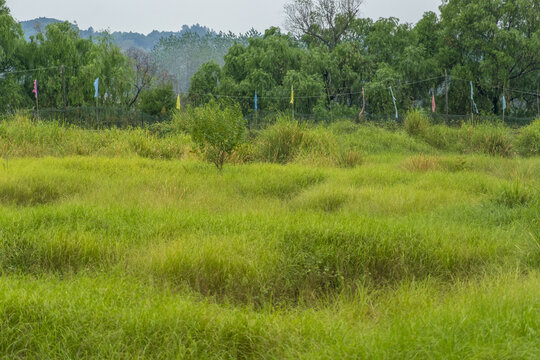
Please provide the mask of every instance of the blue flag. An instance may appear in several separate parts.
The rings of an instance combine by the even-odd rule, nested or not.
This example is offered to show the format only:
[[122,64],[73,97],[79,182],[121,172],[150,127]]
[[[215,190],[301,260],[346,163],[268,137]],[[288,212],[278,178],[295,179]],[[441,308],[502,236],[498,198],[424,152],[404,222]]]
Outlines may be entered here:
[[505,110],[506,110],[507,106],[504,94],[502,97],[502,109]]
[[255,91],[254,102],[254,108],[256,112],[258,109],[258,100],[257,91]]
[[94,84],[95,92],[95,96],[93,97],[98,98],[99,81],[99,78],[96,78]]
[[471,80],[470,82],[471,96],[471,100],[475,111],[477,115],[479,113],[476,103],[474,101],[474,97],[473,99],[474,94],[473,89],[473,84]]
[[396,99],[393,93],[392,87],[389,88],[390,90],[393,101],[395,109],[395,117],[397,121],[398,118],[398,112],[396,103]]

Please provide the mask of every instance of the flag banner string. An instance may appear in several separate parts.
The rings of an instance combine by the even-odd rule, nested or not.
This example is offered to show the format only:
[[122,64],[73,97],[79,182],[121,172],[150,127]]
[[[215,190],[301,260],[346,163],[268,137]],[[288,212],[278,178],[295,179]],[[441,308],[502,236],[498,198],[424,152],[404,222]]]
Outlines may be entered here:
[[38,91],[37,80],[34,80],[34,86],[32,92],[33,93],[35,94],[35,98],[37,101],[38,97]]
[[96,78],[94,82],[95,94],[94,98],[98,98],[99,82],[99,78]]
[[475,110],[476,114],[480,114],[479,113],[476,103],[474,101],[474,97],[473,84],[471,80],[470,82],[470,89],[471,93],[470,96],[474,110]]
[[292,85],[291,87],[291,97],[290,104],[294,104],[294,89]]
[[392,87],[389,87],[390,91],[393,101],[395,109],[395,118],[397,121],[398,117],[398,111],[396,103],[396,99],[393,92]]

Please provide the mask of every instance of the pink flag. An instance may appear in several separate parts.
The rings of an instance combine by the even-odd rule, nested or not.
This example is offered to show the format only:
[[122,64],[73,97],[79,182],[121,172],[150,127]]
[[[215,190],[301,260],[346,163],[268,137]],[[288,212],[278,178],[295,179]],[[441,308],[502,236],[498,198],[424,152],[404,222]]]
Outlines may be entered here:
[[432,99],[432,112],[434,113],[436,109],[436,107],[435,98],[433,94]]
[[35,95],[36,100],[38,97],[37,82],[37,80],[34,80],[34,87],[32,91],[32,93],[36,94]]

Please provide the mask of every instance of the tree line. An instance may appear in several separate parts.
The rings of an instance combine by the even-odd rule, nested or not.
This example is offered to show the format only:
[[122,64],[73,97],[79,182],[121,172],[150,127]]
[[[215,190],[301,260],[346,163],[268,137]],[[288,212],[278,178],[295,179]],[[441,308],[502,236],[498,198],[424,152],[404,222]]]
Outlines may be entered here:
[[327,116],[353,115],[363,111],[373,114],[394,114],[393,93],[399,110],[415,107],[431,109],[435,98],[436,112],[446,112],[447,96],[449,114],[467,114],[471,112],[471,94],[479,113],[500,115],[505,102],[507,114],[518,116],[535,116],[538,112],[538,88],[540,77],[540,4],[538,0],[444,0],[440,7],[440,16],[428,11],[416,25],[400,23],[397,18],[383,18],[375,20],[359,17],[360,0],[295,0],[285,6],[287,34],[275,27],[267,30],[263,37],[250,38],[247,44],[236,44],[229,51],[222,66],[213,62],[202,65],[191,81],[189,97],[195,104],[203,103],[214,97],[232,97],[240,103],[244,113],[255,112],[254,94],[257,90],[258,108],[268,111],[287,111],[290,107],[290,90],[294,86],[295,110],[300,113]]
[[[185,27],[181,33],[162,38],[151,52],[137,47],[121,49],[113,34],[101,32],[85,37],[74,24],[66,22],[53,22],[25,37],[21,25],[14,20],[4,0],[0,0],[0,113],[23,108],[37,107],[32,91],[36,80],[40,108],[57,109],[77,107],[119,107],[129,109],[137,109],[150,114],[169,114],[176,104],[176,92],[189,89],[189,81],[200,65],[210,60],[220,61],[234,42],[245,42],[245,36],[204,31],[193,31]],[[96,100],[94,82],[99,77],[98,96]]]
[[201,105],[215,98],[229,98],[238,104],[244,115],[255,113],[255,91],[257,95],[257,111],[282,112],[291,109],[291,91],[294,87],[294,111],[328,117],[354,116],[361,112],[368,114],[393,114],[396,106],[400,112],[413,107],[431,109],[434,97],[437,113],[445,113],[447,104],[450,114],[466,114],[477,109],[479,113],[500,115],[506,104],[506,114],[525,117],[537,115],[540,72],[540,0],[443,0],[439,15],[429,11],[414,25],[402,23],[396,18],[369,19],[360,17],[360,0],[293,0],[285,6],[286,32],[275,26],[260,34],[253,30],[244,35],[186,33],[161,39],[151,52],[133,48],[123,52],[108,33],[89,39],[81,38],[79,33],[70,23],[51,24],[27,41],[19,24],[12,18],[4,0],[0,0],[0,112],[34,106],[33,83],[37,79],[40,107],[53,108],[95,106],[94,79],[100,79],[97,105],[136,108],[152,114],[167,113],[176,107],[176,93],[182,92],[182,104]]

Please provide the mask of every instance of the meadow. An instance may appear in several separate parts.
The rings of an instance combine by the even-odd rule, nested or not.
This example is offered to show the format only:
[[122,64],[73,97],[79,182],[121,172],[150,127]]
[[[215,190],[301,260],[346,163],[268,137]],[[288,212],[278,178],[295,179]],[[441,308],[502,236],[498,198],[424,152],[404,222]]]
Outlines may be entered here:
[[283,120],[265,129],[248,132],[246,143],[231,156],[221,172],[205,161],[175,121],[148,129],[85,130],[52,122],[35,123],[20,115],[0,121],[0,359],[104,358],[111,359],[157,358],[162,359],[540,359],[540,121],[519,130],[491,124],[463,125],[459,127],[432,126],[411,114],[405,128],[341,122],[325,126],[309,126]]

